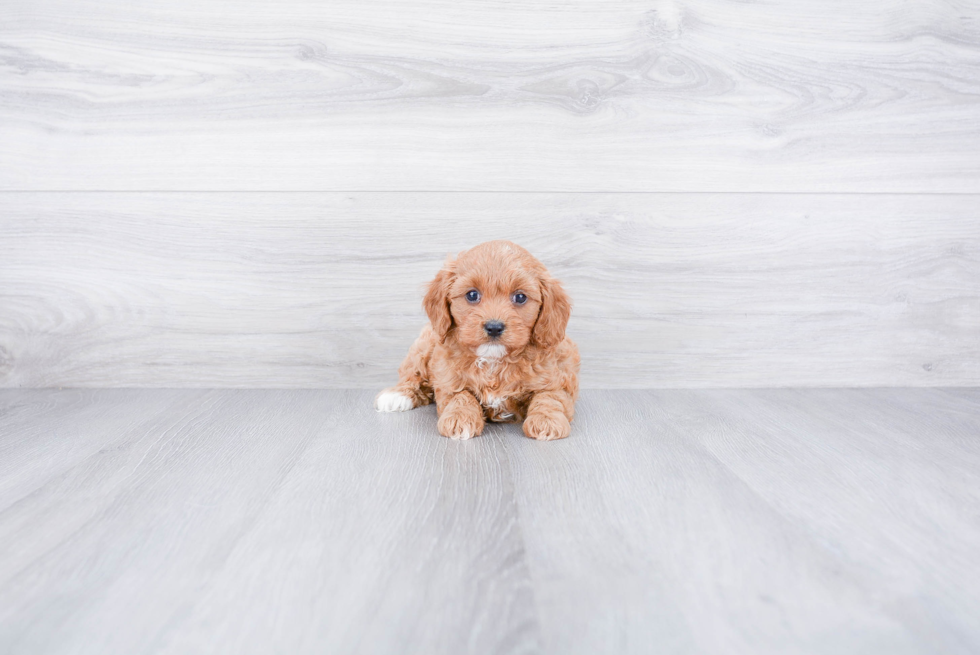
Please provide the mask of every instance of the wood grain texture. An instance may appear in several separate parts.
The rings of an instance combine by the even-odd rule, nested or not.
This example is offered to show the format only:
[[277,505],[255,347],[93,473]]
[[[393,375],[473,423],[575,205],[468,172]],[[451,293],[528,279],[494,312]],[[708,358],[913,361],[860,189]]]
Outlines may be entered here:
[[[520,653],[536,651],[538,632],[507,463],[494,436],[462,444],[431,435],[432,411],[377,420],[365,393],[165,391],[6,392],[0,395],[0,480],[12,475],[24,481],[0,494],[0,649],[5,653],[255,653],[290,652]],[[101,440],[101,449],[81,452],[83,445]]]
[[47,190],[375,190],[980,192],[980,7],[969,0],[889,2],[730,2],[723,0],[586,0],[518,3],[482,0],[282,2],[172,0],[150,3],[97,0],[6,0],[0,32],[0,188]]
[[583,353],[582,381],[585,387],[964,386],[980,384],[980,198],[975,196],[707,194],[87,193],[0,193],[0,387],[380,387],[393,382],[397,367],[425,320],[420,293],[447,255],[490,238],[511,238],[535,252],[566,285],[576,303],[569,331]]
[[582,398],[573,437],[553,447],[518,439],[504,441],[511,462],[543,636],[551,653],[725,652],[730,653],[972,653],[978,648],[980,589],[980,533],[975,518],[980,505],[980,420],[975,389],[950,398],[941,391],[885,390],[593,391]]
[[980,389],[787,390],[585,391],[571,438],[545,444],[525,439],[515,425],[491,425],[481,438],[459,443],[438,437],[432,407],[398,415],[376,414],[368,391],[1,390],[0,403],[0,650],[11,655],[69,653],[442,653],[974,653],[980,646],[980,525]]

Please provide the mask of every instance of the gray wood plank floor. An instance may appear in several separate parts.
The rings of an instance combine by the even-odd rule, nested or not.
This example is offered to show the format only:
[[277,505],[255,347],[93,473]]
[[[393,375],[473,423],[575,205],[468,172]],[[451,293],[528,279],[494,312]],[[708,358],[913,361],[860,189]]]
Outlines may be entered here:
[[570,440],[542,444],[522,438],[517,426],[491,426],[483,437],[459,443],[437,436],[431,407],[400,415],[375,414],[366,391],[168,390],[0,390],[0,652],[7,653],[557,653],[972,653],[980,647],[980,389],[802,390],[586,391]]

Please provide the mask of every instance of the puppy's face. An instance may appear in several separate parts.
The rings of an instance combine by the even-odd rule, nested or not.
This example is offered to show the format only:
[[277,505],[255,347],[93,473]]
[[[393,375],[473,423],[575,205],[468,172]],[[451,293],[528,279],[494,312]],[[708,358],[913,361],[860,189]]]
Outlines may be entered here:
[[540,286],[537,275],[518,267],[507,266],[511,263],[505,260],[488,259],[457,268],[457,274],[448,294],[451,315],[456,326],[456,339],[462,345],[474,350],[480,355],[497,357],[524,348],[528,343],[541,306]]
[[430,286],[425,305],[435,329],[443,338],[454,326],[456,342],[482,356],[499,357],[522,349],[533,341],[539,345],[548,346],[561,341],[570,311],[570,303],[558,283],[549,276],[543,266],[523,248],[506,241],[496,241],[483,244],[461,254],[457,260],[448,264]]

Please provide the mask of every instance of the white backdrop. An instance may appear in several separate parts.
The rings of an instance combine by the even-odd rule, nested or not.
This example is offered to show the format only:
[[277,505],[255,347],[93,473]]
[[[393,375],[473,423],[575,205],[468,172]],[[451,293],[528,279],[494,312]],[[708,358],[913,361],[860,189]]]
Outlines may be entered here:
[[980,20],[973,2],[796,2],[744,4],[714,0],[623,2],[217,2],[140,3],[18,0],[4,3],[0,43],[0,386],[376,387],[387,383],[423,321],[419,291],[447,255],[489,238],[511,238],[532,250],[567,284],[576,305],[569,333],[581,344],[585,387],[980,385]]

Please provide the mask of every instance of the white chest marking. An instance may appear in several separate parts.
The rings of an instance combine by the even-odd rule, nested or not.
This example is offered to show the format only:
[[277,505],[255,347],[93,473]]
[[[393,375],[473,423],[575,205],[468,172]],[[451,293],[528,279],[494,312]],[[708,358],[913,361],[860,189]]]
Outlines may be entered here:
[[499,410],[504,404],[508,399],[505,397],[485,396],[483,400],[483,405],[488,408]]
[[507,352],[506,346],[499,344],[482,344],[477,349],[476,353],[478,357],[476,361],[476,367],[482,370],[486,367],[492,372],[499,361]]
[[508,419],[513,417],[513,414],[509,412],[500,412],[505,406],[508,399],[507,397],[486,396],[483,398],[482,405],[486,408],[491,409],[499,413],[499,418],[504,419]]
[[476,353],[480,358],[493,359],[499,359],[507,353],[507,347],[501,344],[482,344],[477,349]]

